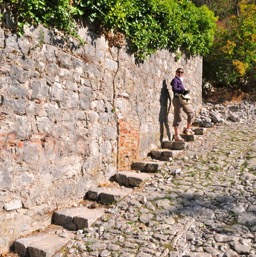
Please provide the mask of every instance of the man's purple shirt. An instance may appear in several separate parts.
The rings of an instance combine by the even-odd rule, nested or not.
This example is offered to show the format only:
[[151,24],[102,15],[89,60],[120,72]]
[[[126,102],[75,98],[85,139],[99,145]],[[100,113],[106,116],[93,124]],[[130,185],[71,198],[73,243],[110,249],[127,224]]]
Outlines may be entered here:
[[181,93],[184,89],[185,91],[185,88],[181,80],[178,76],[175,76],[171,82],[172,90],[175,93]]

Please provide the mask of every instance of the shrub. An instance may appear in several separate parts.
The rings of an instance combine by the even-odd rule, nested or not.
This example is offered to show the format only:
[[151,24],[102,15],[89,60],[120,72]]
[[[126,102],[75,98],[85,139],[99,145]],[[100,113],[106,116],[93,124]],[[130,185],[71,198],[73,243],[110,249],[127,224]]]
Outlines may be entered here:
[[54,1],[48,0],[0,0],[1,6],[1,13],[9,13],[14,19],[18,33],[22,33],[24,24],[31,24],[36,26],[40,23],[50,27],[55,27],[64,31],[69,34],[76,35],[76,18],[86,18],[106,31],[111,31],[114,33],[123,33],[130,43],[130,49],[135,55],[138,60],[142,60],[159,49],[167,49],[174,52],[181,50],[181,51],[190,55],[202,55],[206,54],[213,41],[216,19],[211,11],[206,6],[196,7],[190,0],[58,0]]

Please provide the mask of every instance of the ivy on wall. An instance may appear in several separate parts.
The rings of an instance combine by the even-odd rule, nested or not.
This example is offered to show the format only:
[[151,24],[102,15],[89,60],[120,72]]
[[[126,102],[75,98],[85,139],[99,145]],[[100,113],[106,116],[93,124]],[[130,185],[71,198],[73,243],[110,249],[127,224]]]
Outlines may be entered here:
[[167,49],[173,52],[177,52],[181,51],[191,55],[203,55],[207,53],[212,43],[214,36],[216,19],[213,13],[206,6],[196,7],[190,0],[58,0],[54,1],[48,0],[0,0],[0,11],[3,19],[8,12],[13,18],[17,32],[21,34],[25,23],[36,26],[41,23],[49,27],[55,27],[64,31],[69,34],[77,36],[76,27],[76,22],[77,18],[83,18],[97,25],[105,31],[112,31],[113,34],[120,33],[125,36],[130,43],[130,49],[135,55],[138,60],[142,60],[159,49]]
[[18,34],[22,34],[24,25],[32,25],[36,26],[42,24],[47,27],[55,27],[68,33],[76,36],[76,28],[75,17],[82,14],[78,8],[69,0],[57,0],[53,1],[49,0],[0,0],[0,9],[2,21],[5,22],[6,15],[10,15],[12,17],[14,24],[14,28]]
[[158,49],[168,49],[174,52],[180,50],[192,55],[202,55],[206,54],[213,41],[216,19],[213,13],[206,6],[196,7],[191,1],[187,0],[137,0],[88,0],[83,2],[83,11],[90,21],[103,24],[107,29],[111,29],[123,32],[132,44],[132,51],[135,52],[138,59],[143,59],[147,56],[153,53]]

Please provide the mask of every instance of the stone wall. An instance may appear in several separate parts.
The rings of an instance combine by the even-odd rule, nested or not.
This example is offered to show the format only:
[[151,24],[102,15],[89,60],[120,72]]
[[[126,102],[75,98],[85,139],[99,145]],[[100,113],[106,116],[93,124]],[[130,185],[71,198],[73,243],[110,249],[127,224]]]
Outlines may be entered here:
[[[177,67],[184,67],[187,87],[192,90],[193,104],[197,114],[201,107],[201,91],[202,59],[198,57],[188,59],[183,56],[178,62],[174,62],[174,55],[165,50],[159,51],[143,63],[136,64],[134,58],[126,52],[125,46],[121,49],[110,47],[104,36],[95,34],[87,28],[81,29],[79,34],[87,43],[79,48],[77,40],[70,38],[69,44],[64,42],[62,37],[56,32],[40,27],[34,30],[27,29],[25,35],[20,38],[0,28],[0,93],[3,97],[0,108],[0,149],[0,221],[1,225],[0,242],[0,252],[6,251],[12,240],[50,224],[52,211],[57,208],[69,206],[82,200],[88,189],[106,181],[118,170],[128,170],[132,161],[144,158],[151,149],[160,147],[161,138],[166,138],[168,123],[166,118],[168,100],[165,79],[169,85]],[[171,130],[172,109],[169,114],[169,122]]]

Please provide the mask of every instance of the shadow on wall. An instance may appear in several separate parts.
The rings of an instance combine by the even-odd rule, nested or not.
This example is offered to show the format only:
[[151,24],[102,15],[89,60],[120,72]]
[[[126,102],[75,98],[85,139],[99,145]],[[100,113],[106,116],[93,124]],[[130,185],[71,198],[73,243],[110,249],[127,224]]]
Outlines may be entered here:
[[166,80],[163,80],[160,96],[160,111],[159,115],[160,131],[160,141],[162,144],[164,136],[164,134],[165,130],[168,138],[168,140],[171,140],[170,127],[169,129],[168,119],[168,115],[171,105],[171,98],[167,87],[167,83]]

